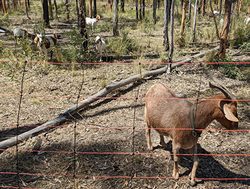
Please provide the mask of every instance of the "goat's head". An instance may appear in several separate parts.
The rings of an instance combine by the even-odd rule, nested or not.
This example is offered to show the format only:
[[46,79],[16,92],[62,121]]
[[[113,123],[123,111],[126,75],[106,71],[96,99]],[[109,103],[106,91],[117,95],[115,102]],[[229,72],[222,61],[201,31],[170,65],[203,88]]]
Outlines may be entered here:
[[38,45],[40,45],[42,42],[42,38],[43,38],[42,34],[36,34],[36,37],[34,39],[34,43]]
[[98,21],[101,19],[100,15],[97,15],[96,18],[97,22]]
[[214,113],[215,115],[215,119],[222,124],[225,128],[230,129],[237,129],[238,127],[238,121],[239,123],[237,112],[237,104],[236,97],[231,93],[224,87],[218,84],[215,84],[209,83],[210,87],[219,89],[224,95],[226,97],[222,97],[218,102],[218,105]]

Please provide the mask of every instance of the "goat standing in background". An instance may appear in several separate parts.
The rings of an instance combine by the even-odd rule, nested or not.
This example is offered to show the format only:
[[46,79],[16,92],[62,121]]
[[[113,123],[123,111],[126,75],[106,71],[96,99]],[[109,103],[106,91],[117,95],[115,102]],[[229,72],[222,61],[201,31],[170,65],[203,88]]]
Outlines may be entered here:
[[37,34],[34,40],[34,42],[40,51],[41,52],[43,52],[47,58],[47,51],[49,50],[51,54],[50,59],[52,59],[52,57],[53,53],[52,48],[56,46],[57,42],[57,41],[56,37],[52,36],[43,35],[41,34]]
[[96,36],[95,41],[95,48],[97,51],[99,55],[99,60],[101,63],[102,59],[103,51],[105,50],[106,44],[103,38],[99,36]]
[[94,18],[86,17],[86,23],[87,25],[91,25],[92,29],[93,30],[96,24],[100,19],[100,16],[98,15],[97,14],[96,18]]
[[190,149],[194,155],[194,161],[191,173],[190,172],[191,185],[195,185],[195,181],[196,171],[198,166],[197,145],[198,138],[202,131],[197,129],[204,129],[214,120],[216,120],[227,129],[238,129],[237,106],[236,98],[224,87],[220,85],[216,85],[209,83],[211,88],[218,88],[223,94],[213,96],[200,100],[196,104],[178,97],[163,84],[156,84],[149,89],[145,97],[145,117],[147,125],[146,134],[148,149],[153,150],[150,134],[153,127],[160,135],[160,144],[165,146],[164,136],[169,136],[172,140],[172,144],[174,164],[173,172],[172,176],[176,179],[179,179],[178,159],[178,155],[180,148],[185,149]]

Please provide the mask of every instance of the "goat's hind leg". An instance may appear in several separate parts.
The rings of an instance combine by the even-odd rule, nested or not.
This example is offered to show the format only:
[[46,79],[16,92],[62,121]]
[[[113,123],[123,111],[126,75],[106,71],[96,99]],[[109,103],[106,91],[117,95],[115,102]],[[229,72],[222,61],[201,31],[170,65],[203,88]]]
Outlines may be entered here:
[[151,138],[151,128],[147,122],[146,134],[147,144],[148,150],[152,151],[153,150]]
[[189,176],[190,176],[190,185],[193,186],[196,184],[195,175],[196,177],[196,172],[198,167],[199,161],[197,154],[197,144],[195,144],[195,146],[193,148],[193,162],[194,160],[192,170]]
[[172,175],[174,179],[178,179],[179,177],[179,172],[178,163],[179,159],[178,154],[180,149],[179,145],[175,144],[175,143],[173,140],[172,146],[173,150],[173,154],[174,164],[173,173]]
[[160,133],[160,144],[162,147],[166,147],[166,144],[164,140],[164,135],[161,135]]

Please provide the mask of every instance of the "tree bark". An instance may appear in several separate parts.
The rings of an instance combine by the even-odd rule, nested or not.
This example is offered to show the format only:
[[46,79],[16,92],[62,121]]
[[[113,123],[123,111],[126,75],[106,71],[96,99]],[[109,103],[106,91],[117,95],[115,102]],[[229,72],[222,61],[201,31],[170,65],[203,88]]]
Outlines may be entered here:
[[202,16],[205,16],[206,12],[206,0],[202,0],[201,3],[202,3],[201,6],[201,12]]
[[50,0],[48,0],[49,6],[49,14],[51,19],[53,19],[53,10],[52,1]]
[[168,33],[169,29],[168,28],[169,24],[170,10],[171,3],[170,0],[164,0],[164,21],[163,36],[163,43],[165,51],[168,51],[169,49],[169,38]]
[[43,19],[46,27],[50,27],[49,16],[48,4],[48,0],[42,0],[43,14]]
[[198,4],[198,0],[196,0],[195,2],[194,11],[193,23],[193,27],[192,31],[193,29],[192,42],[194,43],[196,40],[196,24],[197,10],[198,12],[197,8]]
[[138,7],[138,0],[135,0],[135,4],[136,14],[136,20],[139,20],[139,16]]
[[125,8],[124,10],[125,4],[125,0],[121,0],[120,7],[121,7],[121,11],[124,12],[125,12]]
[[89,17],[92,18],[93,14],[92,8],[92,4],[93,4],[92,0],[89,0]]
[[188,7],[188,23],[189,27],[191,24],[191,18],[192,8],[191,4],[192,6],[192,0],[189,0]]
[[184,37],[185,28],[186,20],[187,4],[187,0],[185,0],[183,1],[182,10],[182,17],[181,24],[180,33],[181,37]]
[[85,51],[88,49],[88,36],[86,28],[86,18],[85,20],[86,7],[85,0],[79,0],[79,19],[80,35],[82,36],[83,42],[83,47]]
[[69,0],[65,0],[65,4],[66,18],[67,22],[69,22],[70,18],[70,13],[69,4]]
[[223,0],[220,0],[219,7],[219,13],[221,16],[222,10],[222,8]]
[[153,9],[153,19],[155,25],[157,20],[156,16],[157,2],[159,0],[153,0],[153,7],[152,5]]
[[170,40],[169,53],[168,57],[169,63],[169,67],[168,72],[171,72],[173,58],[174,46],[174,12],[175,0],[172,0],[171,3],[171,8],[170,23]]
[[28,2],[29,1],[25,0],[25,9],[26,15],[28,19],[32,19],[29,17],[29,13]]
[[[148,71],[141,74],[134,75],[128,78],[124,79],[120,81],[115,81],[109,84],[103,89],[95,94],[89,97],[77,105],[75,105],[71,107],[67,110],[62,113],[55,118],[35,128],[23,133],[8,139],[0,142],[0,148],[1,150],[6,149],[15,145],[16,145],[21,142],[47,130],[55,126],[59,126],[68,121],[75,115],[80,111],[87,107],[91,104],[99,100],[104,97],[105,97],[110,93],[118,89],[127,85],[148,79],[154,76],[166,73],[168,66],[165,66],[160,68],[153,70]],[[200,58],[206,54],[211,52],[216,51],[220,48],[218,47],[213,48],[215,49],[211,49],[207,51],[203,51],[191,57],[183,59],[176,63],[173,63],[172,67],[175,67],[183,65],[183,62],[190,62],[194,59]],[[80,3],[85,0],[80,0]],[[81,13],[81,6],[80,7],[80,15]]]
[[117,36],[119,35],[118,26],[118,4],[117,0],[114,0],[113,3],[113,36]]
[[58,9],[56,0],[54,0],[55,12],[55,16],[57,20],[58,18]]
[[221,31],[220,36],[220,44],[219,57],[223,59],[226,55],[226,50],[228,47],[228,37],[230,28],[231,18],[231,14],[233,2],[233,0],[225,0],[224,10],[225,12],[224,20],[224,24]]
[[97,14],[97,7],[96,0],[93,0],[93,17],[96,18]]

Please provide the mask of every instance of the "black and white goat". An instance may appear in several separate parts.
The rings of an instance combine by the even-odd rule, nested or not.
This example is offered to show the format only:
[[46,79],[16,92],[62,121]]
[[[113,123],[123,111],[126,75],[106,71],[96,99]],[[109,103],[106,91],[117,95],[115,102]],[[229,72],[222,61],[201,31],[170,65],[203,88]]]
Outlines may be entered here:
[[57,42],[57,38],[54,36],[44,35],[40,34],[36,34],[36,36],[34,40],[34,42],[39,50],[47,57],[48,52],[49,50],[51,54],[50,55],[51,60],[52,58],[53,53],[52,48],[56,46]]
[[106,43],[103,37],[99,36],[96,36],[95,41],[95,48],[99,55],[99,60],[101,63],[102,59],[103,51],[105,50],[106,44]]

